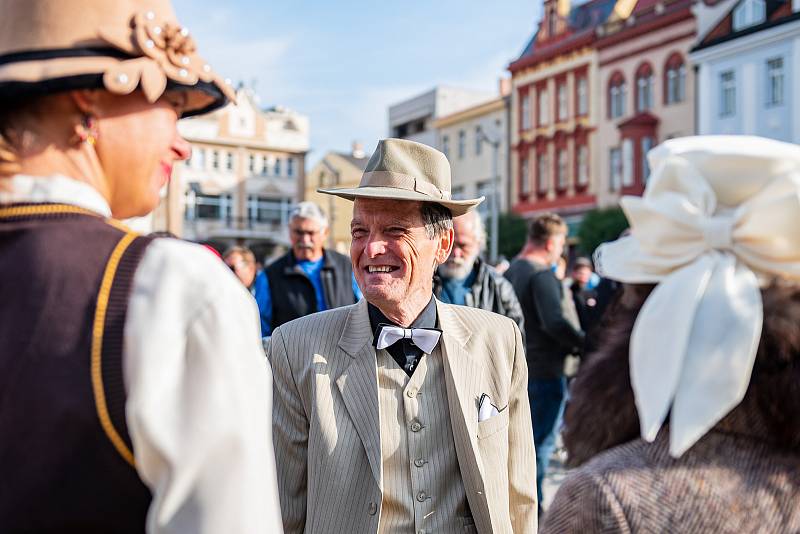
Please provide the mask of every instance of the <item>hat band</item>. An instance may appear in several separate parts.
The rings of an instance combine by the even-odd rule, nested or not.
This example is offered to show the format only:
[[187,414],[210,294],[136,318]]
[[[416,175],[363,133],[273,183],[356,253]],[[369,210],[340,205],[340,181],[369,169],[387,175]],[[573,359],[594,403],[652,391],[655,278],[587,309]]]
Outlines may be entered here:
[[73,48],[51,49],[21,51],[0,55],[0,66],[13,63],[54,59],[88,57],[110,57],[118,59],[128,59],[132,57],[131,55],[112,47],[84,47],[82,48]]
[[413,191],[432,197],[437,200],[450,200],[451,196],[449,191],[443,191],[430,182],[420,180],[410,175],[388,171],[370,171],[363,174],[359,187],[389,187]]

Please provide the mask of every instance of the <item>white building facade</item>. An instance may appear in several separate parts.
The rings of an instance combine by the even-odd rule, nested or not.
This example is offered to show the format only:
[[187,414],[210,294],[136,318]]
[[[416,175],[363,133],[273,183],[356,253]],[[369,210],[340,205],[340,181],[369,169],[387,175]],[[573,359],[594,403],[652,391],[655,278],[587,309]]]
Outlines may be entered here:
[[390,137],[406,139],[426,144],[433,147],[437,147],[438,136],[435,125],[437,119],[483,102],[492,99],[493,94],[443,86],[438,86],[429,91],[393,105],[389,107],[388,115],[389,120],[388,129]]
[[[728,11],[716,12],[719,22],[711,25],[689,57],[696,66],[698,82],[697,127],[698,134],[740,134],[757,135],[800,144],[800,108],[795,95],[800,86],[800,16],[798,2],[775,3],[762,0],[742,0],[730,5]],[[706,9],[701,3],[698,7],[700,17]]]
[[288,243],[287,225],[289,213],[303,186],[305,167],[305,156],[309,146],[309,121],[307,117],[283,108],[259,109],[257,98],[248,90],[240,89],[237,96],[238,104],[228,106],[210,115],[183,120],[179,124],[179,131],[193,146],[191,159],[177,167],[171,184],[167,223],[162,226],[183,238],[200,242],[210,242],[221,247],[237,244],[252,246]]

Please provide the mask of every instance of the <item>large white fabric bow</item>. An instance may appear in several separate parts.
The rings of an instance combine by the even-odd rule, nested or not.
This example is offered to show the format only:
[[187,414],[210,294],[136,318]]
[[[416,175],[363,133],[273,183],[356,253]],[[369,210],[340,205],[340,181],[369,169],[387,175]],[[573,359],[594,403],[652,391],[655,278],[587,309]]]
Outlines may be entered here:
[[402,339],[409,339],[415,345],[427,354],[431,354],[441,336],[441,331],[433,329],[421,328],[403,328],[384,324],[379,327],[376,339],[376,349],[382,349],[392,345],[396,342]]
[[631,235],[601,246],[594,257],[601,275],[627,283],[658,283],[638,314],[630,340],[630,373],[644,440],[653,441],[670,411],[670,454],[679,457],[740,402],[747,390],[761,334],[763,315],[760,287],[776,276],[800,281],[800,146],[753,137],[735,136],[712,136],[675,139],[656,147],[648,156],[653,172],[643,197],[624,197],[620,203],[631,225]]

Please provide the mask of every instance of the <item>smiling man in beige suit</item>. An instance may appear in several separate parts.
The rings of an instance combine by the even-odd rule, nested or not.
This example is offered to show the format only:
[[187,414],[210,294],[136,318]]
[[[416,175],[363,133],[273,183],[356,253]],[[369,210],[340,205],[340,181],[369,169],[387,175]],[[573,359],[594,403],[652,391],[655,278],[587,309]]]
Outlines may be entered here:
[[444,155],[428,146],[400,139],[382,140],[368,164],[358,188],[321,191],[354,200],[351,255],[354,272],[365,299],[354,305],[316,314],[284,324],[274,332],[267,351],[274,373],[273,433],[284,527],[287,533],[535,533],[537,528],[535,459],[527,385],[527,368],[520,333],[514,321],[482,310],[440,303],[432,297],[432,279],[435,269],[448,258],[453,242],[452,218],[476,207],[482,200],[450,200],[450,167]]

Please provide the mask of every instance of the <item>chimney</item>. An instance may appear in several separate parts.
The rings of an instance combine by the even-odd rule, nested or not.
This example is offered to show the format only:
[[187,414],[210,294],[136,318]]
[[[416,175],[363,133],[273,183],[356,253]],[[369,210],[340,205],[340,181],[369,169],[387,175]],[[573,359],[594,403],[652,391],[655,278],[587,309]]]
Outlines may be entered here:
[[353,158],[361,159],[365,158],[365,153],[363,149],[363,144],[357,141],[352,141],[352,147],[351,154]]
[[506,77],[499,77],[498,82],[499,96],[503,97],[508,96],[511,92],[512,83],[511,85],[511,79]]

